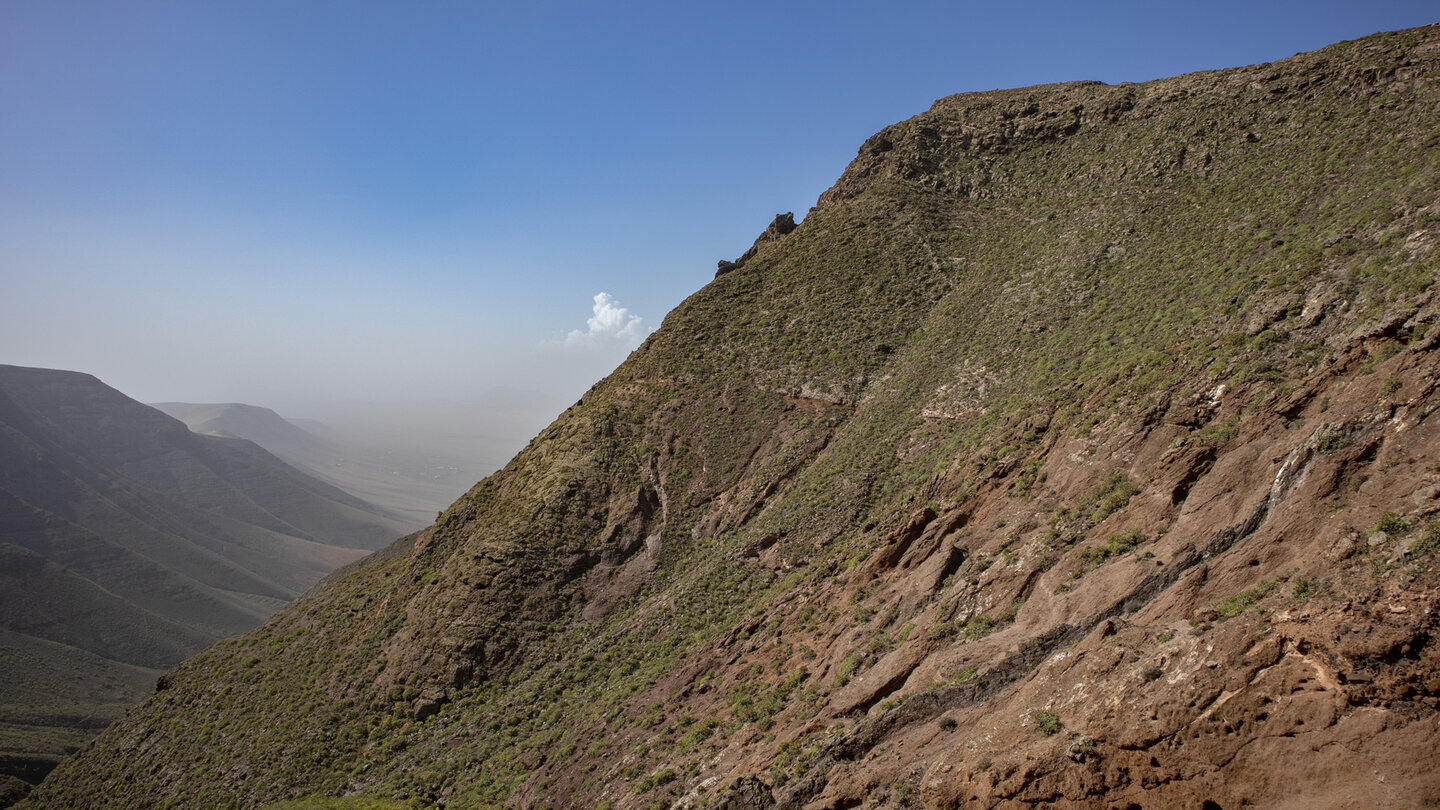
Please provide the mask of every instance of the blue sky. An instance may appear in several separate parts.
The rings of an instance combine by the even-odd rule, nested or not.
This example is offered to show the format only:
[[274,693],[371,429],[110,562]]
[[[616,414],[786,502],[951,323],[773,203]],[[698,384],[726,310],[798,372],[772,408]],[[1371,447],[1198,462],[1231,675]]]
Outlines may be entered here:
[[1336,41],[1440,20],[1433,2],[1154,3],[730,2],[453,2],[0,0],[0,362],[85,370],[143,401],[247,401],[301,417],[457,413],[476,431],[498,388],[526,390],[527,433],[605,374],[670,308],[711,279],[716,260],[739,255],[778,211],[803,215],[870,134],[952,93],[1075,79],[1121,82],[1278,59]]

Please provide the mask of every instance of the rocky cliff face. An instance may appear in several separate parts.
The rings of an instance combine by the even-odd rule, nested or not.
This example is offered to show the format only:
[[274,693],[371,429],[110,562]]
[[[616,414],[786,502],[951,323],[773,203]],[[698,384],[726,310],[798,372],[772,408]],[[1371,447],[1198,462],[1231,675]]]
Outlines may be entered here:
[[305,796],[348,796],[442,806],[781,807],[931,806],[1423,806],[1440,801],[1437,622],[1440,587],[1440,303],[1435,300],[1440,209],[1440,31],[1434,27],[1367,38],[1267,65],[1123,86],[1072,84],[956,96],[876,135],[795,229],[772,234],[690,299],[621,367],[414,540],[376,555],[242,638],[216,646],[167,675],[155,696],[51,777],[34,797],[37,806],[263,804]]

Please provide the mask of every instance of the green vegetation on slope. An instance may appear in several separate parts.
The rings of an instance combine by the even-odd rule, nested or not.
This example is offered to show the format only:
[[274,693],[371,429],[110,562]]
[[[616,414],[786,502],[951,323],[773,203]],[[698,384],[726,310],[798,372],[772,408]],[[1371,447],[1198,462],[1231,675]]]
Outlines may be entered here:
[[[116,789],[123,768],[134,803],[160,807],[352,794],[468,807],[546,803],[545,796],[625,796],[659,804],[675,800],[726,744],[773,752],[772,784],[796,780],[874,704],[855,685],[903,643],[978,644],[1022,609],[1029,585],[936,622],[865,594],[861,566],[886,544],[983,491],[1035,487],[1042,457],[1057,440],[1165,413],[1196,429],[1187,442],[1224,445],[1237,423],[1211,420],[1207,404],[1228,390],[1233,414],[1285,393],[1357,331],[1414,340],[1400,329],[1436,281],[1435,254],[1413,250],[1406,237],[1432,222],[1440,171],[1433,62],[1405,37],[1435,38],[1432,30],[1349,43],[1276,64],[1118,87],[1079,83],[955,97],[877,135],[801,225],[685,301],[625,364],[420,535],[279,614],[260,631],[216,646],[167,675],[165,688],[46,786],[65,801]],[[1105,525],[1140,489],[1119,477],[1057,512],[1057,541],[1103,531],[1088,563],[1098,578],[1149,535],[1138,529]],[[1038,644],[977,673],[974,665],[933,690],[988,695],[1033,666]],[[956,555],[936,593],[997,581],[997,570],[1022,564],[1008,546],[996,558]],[[813,595],[845,587],[857,595],[849,609],[803,607]],[[1065,727],[1051,714],[1033,723],[1046,737]],[[762,647],[774,670],[742,663]]]

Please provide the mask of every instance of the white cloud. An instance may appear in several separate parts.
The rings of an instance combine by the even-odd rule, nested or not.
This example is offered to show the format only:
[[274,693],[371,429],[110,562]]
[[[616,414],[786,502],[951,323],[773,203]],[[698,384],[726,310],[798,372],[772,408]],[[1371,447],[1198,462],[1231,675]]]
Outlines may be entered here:
[[647,333],[641,317],[633,315],[612,296],[604,291],[594,295],[593,315],[587,319],[587,328],[583,330],[573,330],[563,339],[566,346],[592,346],[611,345],[638,346]]

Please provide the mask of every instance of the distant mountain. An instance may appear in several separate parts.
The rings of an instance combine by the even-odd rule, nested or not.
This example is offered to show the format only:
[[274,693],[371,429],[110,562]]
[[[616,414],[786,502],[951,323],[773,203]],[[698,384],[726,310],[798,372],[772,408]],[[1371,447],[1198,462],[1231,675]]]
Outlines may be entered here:
[[88,374],[0,365],[0,772],[33,778],[148,692],[159,672],[218,639],[249,629],[335,568],[355,560],[404,534],[409,526],[389,513],[295,469],[248,440],[195,435],[177,420],[128,398]]
[[269,408],[237,403],[215,404],[201,404],[168,402],[150,404],[156,409],[185,423],[192,432],[214,436],[248,439],[283,458],[289,455],[301,455],[329,450],[328,443],[296,423],[290,422]]
[[462,452],[452,443],[445,449],[434,448],[439,442],[420,436],[390,440],[372,435],[365,439],[317,422],[296,423],[267,408],[238,403],[206,404],[167,402],[151,406],[185,423],[193,431],[204,435],[248,439],[292,465],[366,501],[389,510],[410,525],[411,530],[428,525],[440,511],[498,465]]

